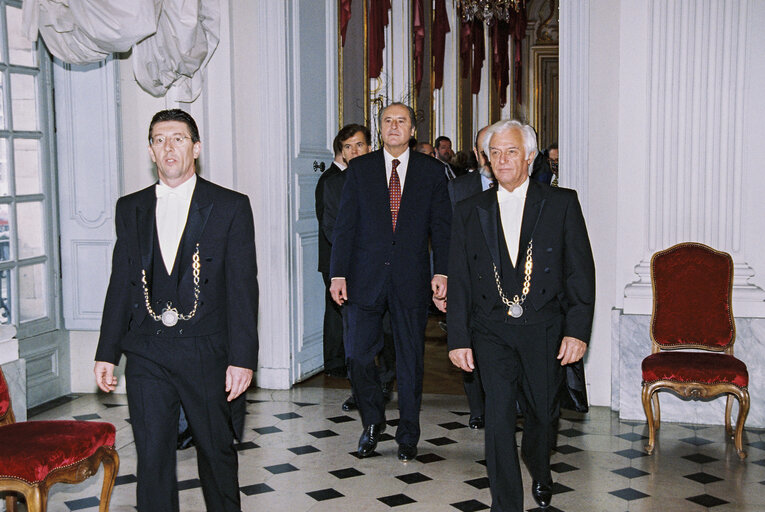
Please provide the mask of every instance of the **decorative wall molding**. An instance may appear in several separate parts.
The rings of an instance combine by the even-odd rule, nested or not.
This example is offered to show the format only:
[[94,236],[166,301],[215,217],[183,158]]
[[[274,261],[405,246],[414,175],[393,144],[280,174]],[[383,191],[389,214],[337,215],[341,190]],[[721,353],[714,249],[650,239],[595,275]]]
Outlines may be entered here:
[[[84,243],[102,247],[110,254],[114,239],[113,212],[115,203],[120,194],[122,171],[121,161],[118,71],[116,61],[109,59],[104,62],[81,67],[76,67],[56,62],[54,72],[57,136],[58,185],[59,203],[62,208],[60,218],[63,308],[65,328],[70,329],[95,330],[99,328],[102,308],[110,271],[110,257],[104,262],[102,255],[80,250]],[[88,294],[86,299],[82,294],[85,290]],[[89,269],[82,272],[77,269]]]
[[749,0],[703,1],[689,3],[649,0],[648,37],[649,50],[646,77],[648,88],[647,122],[648,126],[647,175],[647,238],[645,242],[645,259],[634,268],[639,279],[625,287],[625,314],[650,313],[650,280],[649,255],[683,241],[698,241],[731,254],[735,261],[734,308],[736,315],[765,317],[765,291],[748,282],[755,275],[742,252],[743,206],[744,101],[745,91],[747,19]]

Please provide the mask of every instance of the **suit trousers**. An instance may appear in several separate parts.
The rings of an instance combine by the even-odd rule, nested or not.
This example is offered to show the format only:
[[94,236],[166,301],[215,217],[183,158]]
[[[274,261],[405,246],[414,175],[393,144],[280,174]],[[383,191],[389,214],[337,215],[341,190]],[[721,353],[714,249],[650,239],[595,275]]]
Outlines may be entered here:
[[481,380],[480,371],[477,364],[472,372],[468,372],[462,371],[463,385],[468,402],[471,418],[484,416],[485,412],[484,402],[485,398]]
[[331,281],[327,272],[322,272],[322,276],[325,284],[325,309],[323,321],[323,343],[324,365],[325,371],[341,369],[345,366],[345,358],[343,342],[343,321],[340,306],[333,300],[329,291]]
[[400,415],[396,436],[397,443],[416,445],[420,436],[419,414],[421,405],[424,368],[424,336],[427,319],[427,305],[413,308],[402,306],[389,280],[381,296],[373,306],[361,306],[350,301],[343,306],[345,326],[346,354],[350,378],[359,409],[363,425],[367,426],[385,421],[385,406],[379,375],[375,365],[375,357],[383,347],[382,323],[385,310],[389,309],[395,351],[398,404]]
[[473,322],[473,346],[486,395],[486,412],[485,451],[492,498],[491,512],[521,512],[523,508],[523,487],[516,445],[516,402],[519,385],[527,399],[521,451],[533,480],[552,486],[550,454],[555,445],[560,408],[558,396],[563,382],[564,372],[557,357],[562,337],[563,316],[557,316],[550,320],[532,325],[510,325],[495,321]]
[[233,444],[234,435],[231,419],[231,409],[225,391],[225,373],[228,365],[226,350],[212,337],[158,338],[147,336],[138,336],[131,345],[136,351],[127,353],[126,379],[129,411],[137,452],[137,509],[142,512],[177,512],[179,508],[176,467],[176,451],[179,410],[182,403],[197,449],[198,469],[207,511],[238,512],[240,508],[237,453]]

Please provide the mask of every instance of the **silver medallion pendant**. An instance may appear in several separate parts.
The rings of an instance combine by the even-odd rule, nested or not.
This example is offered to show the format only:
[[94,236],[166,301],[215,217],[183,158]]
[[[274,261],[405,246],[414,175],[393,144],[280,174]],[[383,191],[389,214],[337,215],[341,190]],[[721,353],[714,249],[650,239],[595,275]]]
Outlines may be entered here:
[[523,313],[523,309],[521,305],[516,303],[514,303],[510,305],[510,306],[507,313],[509,317],[510,316],[514,318],[519,318],[521,317]]
[[164,309],[161,315],[161,320],[163,324],[167,327],[171,327],[175,326],[178,322],[179,316],[177,310],[169,307]]

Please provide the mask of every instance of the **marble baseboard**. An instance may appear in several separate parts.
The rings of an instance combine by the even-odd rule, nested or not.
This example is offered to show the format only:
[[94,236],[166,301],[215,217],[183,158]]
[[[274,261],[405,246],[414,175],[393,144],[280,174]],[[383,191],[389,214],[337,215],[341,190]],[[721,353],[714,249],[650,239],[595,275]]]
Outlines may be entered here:
[[[619,411],[620,419],[646,421],[641,399],[641,363],[643,358],[650,354],[651,346],[649,331],[650,315],[626,315],[620,310],[614,310],[612,317],[612,408]],[[748,366],[749,375],[750,410],[746,421],[746,427],[765,428],[765,343],[765,319],[738,317],[736,322],[737,335],[734,354]],[[724,424],[725,398],[708,401],[683,399],[669,392],[659,393],[662,421],[720,425]],[[739,405],[734,402],[734,419]]]
[[26,421],[27,417],[26,382],[26,363],[24,359],[18,359],[1,365],[3,373],[8,384],[11,397],[12,406],[17,423],[18,422]]

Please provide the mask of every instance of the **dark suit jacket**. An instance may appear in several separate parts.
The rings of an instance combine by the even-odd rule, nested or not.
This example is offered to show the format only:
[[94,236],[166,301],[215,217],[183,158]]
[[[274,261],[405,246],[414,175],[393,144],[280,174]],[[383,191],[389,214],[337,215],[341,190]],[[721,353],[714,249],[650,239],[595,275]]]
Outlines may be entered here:
[[333,160],[329,168],[322,173],[317,183],[315,191],[315,210],[319,228],[319,239],[318,250],[319,254],[318,265],[318,271],[325,273],[329,273],[331,248],[331,242],[323,232],[321,228],[325,211],[324,192],[328,178],[343,173]]
[[324,184],[323,191],[323,218],[320,227],[323,235],[328,241],[330,248],[330,254],[333,241],[334,228],[339,212],[341,198],[346,176],[346,171],[340,171],[327,179]]
[[331,277],[346,277],[349,300],[362,305],[373,305],[382,293],[386,275],[390,274],[393,286],[401,303],[408,307],[424,306],[428,303],[432,294],[430,287],[431,272],[429,242],[433,252],[433,273],[447,275],[449,235],[452,215],[442,163],[431,157],[410,150],[408,167],[403,189],[395,234],[392,229],[388,186],[382,149],[353,159],[347,169],[338,218],[334,227],[331,263]]
[[[255,370],[257,366],[258,346],[257,326],[258,292],[252,211],[247,196],[218,186],[198,177],[192,198],[185,228],[179,247],[180,257],[178,293],[181,303],[178,311],[187,312],[192,309],[194,301],[192,269],[192,256],[199,242],[201,267],[199,304],[196,315],[183,326],[185,336],[211,336],[222,344],[228,355],[228,364]],[[111,276],[106,296],[96,360],[117,364],[123,352],[129,352],[137,345],[136,336],[144,322],[153,322],[146,310],[141,279],[144,268],[148,279],[152,274],[156,200],[155,189],[153,185],[118,200],[115,214],[117,239],[114,250]]]
[[[530,181],[522,220],[518,262],[523,261],[526,248],[533,232],[533,269],[530,293],[524,305],[539,311],[553,300],[557,300],[564,315],[563,336],[572,336],[588,343],[590,338],[595,296],[594,265],[585,223],[575,191],[562,188],[554,188]],[[492,269],[492,261],[501,272],[497,223],[498,215],[497,190],[492,188],[458,204],[454,216],[450,254],[448,295],[449,323],[448,343],[450,349],[470,347],[470,327],[471,315],[480,314],[488,315],[500,301]],[[517,289],[506,290],[506,295],[520,294],[521,280]],[[509,319],[508,323],[522,323],[522,319]]]
[[448,190],[453,209],[459,202],[483,191],[482,181],[480,172],[476,170],[459,176],[448,182]]

